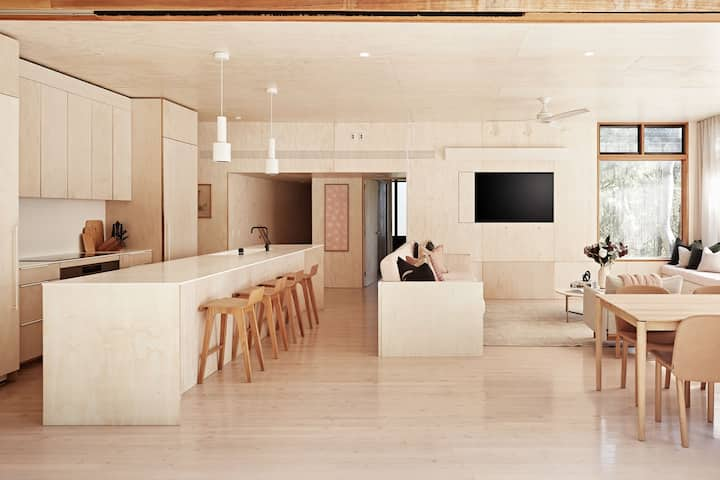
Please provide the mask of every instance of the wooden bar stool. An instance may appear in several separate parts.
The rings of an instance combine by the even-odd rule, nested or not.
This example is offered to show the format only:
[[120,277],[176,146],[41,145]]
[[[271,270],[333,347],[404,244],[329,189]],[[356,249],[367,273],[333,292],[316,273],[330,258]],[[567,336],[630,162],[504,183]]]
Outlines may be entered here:
[[[199,360],[197,383],[203,384],[208,354],[218,352],[218,371],[222,370],[224,357],[227,323],[227,315],[232,315],[234,320],[234,326],[232,352],[232,358],[236,359],[239,345],[242,350],[244,367],[247,381],[252,382],[252,374],[246,322],[246,315],[250,315],[250,328],[251,334],[255,339],[255,349],[261,370],[265,370],[264,359],[260,342],[258,326],[254,306],[263,300],[264,288],[260,287],[253,290],[247,299],[235,298],[223,298],[209,301],[199,307],[199,311],[205,311],[205,320],[203,340]],[[217,314],[221,315],[220,330],[220,339],[218,345],[210,348],[210,341],[215,323],[215,318]]]
[[[276,325],[280,332],[284,350],[288,351],[288,341],[285,323],[282,317],[282,308],[280,296],[285,291],[286,279],[282,278],[276,281],[274,286],[270,289],[266,288],[260,306],[260,312],[258,316],[260,321],[260,328],[264,319],[266,323],[271,341],[274,359],[279,358],[278,349],[278,343],[276,331]],[[248,299],[254,289],[250,288],[234,293],[232,297]],[[276,310],[277,324],[273,319],[274,310]],[[276,304],[276,309],[272,306]]]
[[[279,281],[285,279],[285,286],[281,293],[278,295],[276,303],[281,314],[278,318],[282,318],[281,322],[285,321],[284,313],[286,313],[287,322],[290,327],[290,331],[293,343],[297,342],[295,326],[299,329],[300,335],[304,337],[304,329],[301,320],[301,316],[297,294],[296,287],[297,282],[293,278],[293,274],[288,274],[279,277],[273,280],[262,282],[260,285],[267,288],[274,288]],[[296,321],[293,323],[293,307],[294,309],[294,317]]]
[[303,289],[309,291],[309,296],[312,306],[312,310],[314,314],[315,318],[316,325],[319,325],[319,318],[318,313],[315,293],[312,278],[317,275],[318,269],[318,264],[314,264],[311,268],[309,273],[304,274],[303,281]]

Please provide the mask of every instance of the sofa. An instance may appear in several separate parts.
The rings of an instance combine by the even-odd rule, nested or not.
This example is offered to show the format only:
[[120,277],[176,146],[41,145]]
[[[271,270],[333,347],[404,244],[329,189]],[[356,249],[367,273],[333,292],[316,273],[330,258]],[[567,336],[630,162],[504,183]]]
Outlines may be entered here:
[[667,264],[661,267],[661,273],[662,277],[679,276],[683,278],[683,293],[691,293],[697,288],[701,286],[713,286],[720,285],[720,273],[710,272],[703,272]]
[[483,354],[483,323],[485,308],[483,285],[473,274],[470,255],[458,254],[445,254],[447,270],[444,281],[422,282],[400,281],[396,258],[412,256],[414,242],[409,241],[383,259],[380,264],[382,280],[378,282],[378,355],[382,357],[443,356],[478,356]]

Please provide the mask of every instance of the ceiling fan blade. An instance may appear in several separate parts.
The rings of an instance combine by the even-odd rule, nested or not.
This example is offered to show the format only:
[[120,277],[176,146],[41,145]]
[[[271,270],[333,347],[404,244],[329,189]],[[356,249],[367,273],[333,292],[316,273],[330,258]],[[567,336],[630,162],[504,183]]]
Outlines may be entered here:
[[551,122],[564,119],[587,113],[589,113],[590,110],[586,108],[580,108],[582,109],[577,109],[557,114],[554,115],[548,118],[547,121]]

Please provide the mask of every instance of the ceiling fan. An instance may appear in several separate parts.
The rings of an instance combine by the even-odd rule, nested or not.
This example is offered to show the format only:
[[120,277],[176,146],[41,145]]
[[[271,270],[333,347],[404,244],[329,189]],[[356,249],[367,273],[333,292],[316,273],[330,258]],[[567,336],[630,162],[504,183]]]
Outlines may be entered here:
[[536,116],[536,120],[541,123],[550,124],[557,121],[566,119],[583,114],[588,113],[590,110],[586,108],[582,108],[568,111],[556,114],[553,114],[549,109],[549,105],[552,99],[551,97],[540,97],[537,99],[542,105],[540,112]]

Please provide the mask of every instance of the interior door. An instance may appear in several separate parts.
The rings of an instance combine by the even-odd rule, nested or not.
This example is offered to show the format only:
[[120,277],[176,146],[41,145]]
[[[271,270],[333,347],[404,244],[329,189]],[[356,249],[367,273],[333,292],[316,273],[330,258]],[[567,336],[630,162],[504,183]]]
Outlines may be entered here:
[[378,216],[378,196],[379,190],[378,181],[374,180],[365,180],[364,187],[364,272],[363,286],[367,286],[377,281],[378,277],[379,262],[378,255],[378,227],[379,223]]
[[163,138],[163,205],[164,229],[163,233],[164,251],[164,260],[169,260],[197,255],[197,146],[169,139]]

